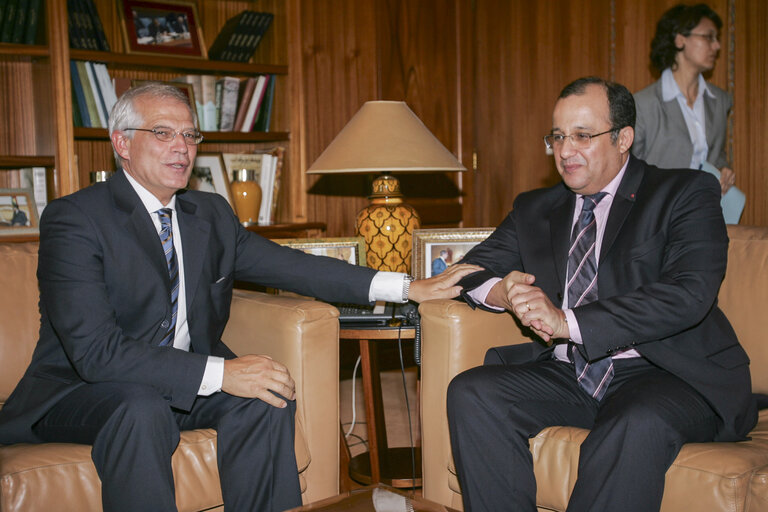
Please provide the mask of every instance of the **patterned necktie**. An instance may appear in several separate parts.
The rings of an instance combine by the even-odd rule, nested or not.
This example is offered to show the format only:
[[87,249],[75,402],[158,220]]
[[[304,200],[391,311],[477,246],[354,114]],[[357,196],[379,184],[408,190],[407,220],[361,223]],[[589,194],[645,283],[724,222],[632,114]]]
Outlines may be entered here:
[[[568,270],[567,283],[569,308],[574,308],[596,300],[598,296],[597,281],[597,265],[595,252],[597,232],[594,209],[606,193],[601,192],[590,196],[584,196],[581,214],[573,230],[568,259]],[[570,343],[569,354],[574,364],[578,382],[582,389],[598,401],[602,399],[614,374],[612,357],[606,357],[588,363],[582,344]]]
[[172,209],[164,208],[157,211],[161,225],[161,230],[159,234],[161,240],[167,263],[171,286],[171,295],[172,315],[170,324],[159,346],[173,346],[177,316],[179,285],[180,287],[178,265],[176,255],[173,243],[172,222]]

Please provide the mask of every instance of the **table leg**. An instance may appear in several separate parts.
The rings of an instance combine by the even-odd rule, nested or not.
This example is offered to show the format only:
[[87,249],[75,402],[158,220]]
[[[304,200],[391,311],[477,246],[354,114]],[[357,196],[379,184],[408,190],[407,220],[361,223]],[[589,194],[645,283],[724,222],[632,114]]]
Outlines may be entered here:
[[362,380],[365,403],[370,405],[365,408],[366,416],[372,483],[377,483],[381,481],[382,457],[388,451],[384,410],[382,400],[382,393],[376,345],[366,338],[359,341],[362,367]]

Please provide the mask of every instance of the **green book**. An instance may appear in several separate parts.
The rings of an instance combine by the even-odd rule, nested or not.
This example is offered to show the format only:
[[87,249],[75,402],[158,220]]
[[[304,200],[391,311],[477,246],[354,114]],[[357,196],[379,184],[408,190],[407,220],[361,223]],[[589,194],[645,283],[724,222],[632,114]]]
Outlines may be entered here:
[[37,41],[38,23],[40,15],[41,0],[29,0],[28,6],[27,17],[25,32],[23,43],[31,45],[35,44]]
[[26,27],[26,23],[28,7],[28,3],[23,1],[18,3],[16,9],[16,20],[13,29],[13,31],[10,42],[14,44],[21,44],[23,41]]
[[0,32],[0,42],[10,43],[12,39],[15,26],[17,6],[20,0],[7,0],[5,8],[5,17]]

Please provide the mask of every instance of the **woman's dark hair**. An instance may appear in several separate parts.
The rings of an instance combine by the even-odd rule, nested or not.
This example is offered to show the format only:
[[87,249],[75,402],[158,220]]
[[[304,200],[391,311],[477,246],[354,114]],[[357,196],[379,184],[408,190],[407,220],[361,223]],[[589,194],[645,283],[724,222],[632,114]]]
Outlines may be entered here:
[[601,78],[592,76],[577,79],[565,86],[557,99],[562,99],[574,95],[581,95],[585,94],[587,86],[592,85],[597,85],[604,88],[607,95],[609,107],[609,114],[612,130],[611,139],[614,144],[618,138],[618,131],[627,126],[634,128],[636,117],[636,108],[634,98],[627,88],[621,84],[605,80]]
[[676,54],[683,49],[675,46],[675,38],[678,34],[689,36],[694,28],[700,23],[703,18],[709,18],[720,31],[722,22],[718,14],[705,4],[701,3],[691,6],[680,4],[673,7],[666,11],[657,23],[656,32],[651,44],[651,51],[650,56],[653,66],[660,72],[668,68],[674,68]]

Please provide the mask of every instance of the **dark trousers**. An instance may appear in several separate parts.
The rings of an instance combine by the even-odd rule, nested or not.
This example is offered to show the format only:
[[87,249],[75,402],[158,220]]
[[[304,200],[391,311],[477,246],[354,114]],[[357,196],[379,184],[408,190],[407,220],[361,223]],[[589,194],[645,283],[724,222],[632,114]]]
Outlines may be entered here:
[[67,442],[93,445],[92,458],[102,482],[102,503],[105,511],[176,511],[175,490],[171,462],[171,457],[179,442],[181,429],[212,428],[217,429],[217,446],[218,466],[225,508],[236,511],[279,511],[302,505],[294,450],[294,424],[295,402],[281,410],[256,399],[245,399],[218,392],[208,397],[198,397],[191,411],[187,413],[172,409],[154,388],[146,385],[125,383],[84,384],[59,402],[34,428],[36,434],[47,442]]
[[449,386],[447,403],[451,442],[466,512],[513,510],[536,512],[536,485],[528,440],[548,426],[574,426],[592,430],[580,449],[577,480],[567,508],[568,512],[597,511],[648,512],[659,510],[663,493],[665,474],[684,443],[712,441],[716,432],[717,420],[714,411],[695,390],[678,378],[642,359],[615,360],[615,375],[602,402],[598,402],[581,390],[576,381],[572,364],[551,360],[513,366],[492,365],[473,368],[457,376]]

